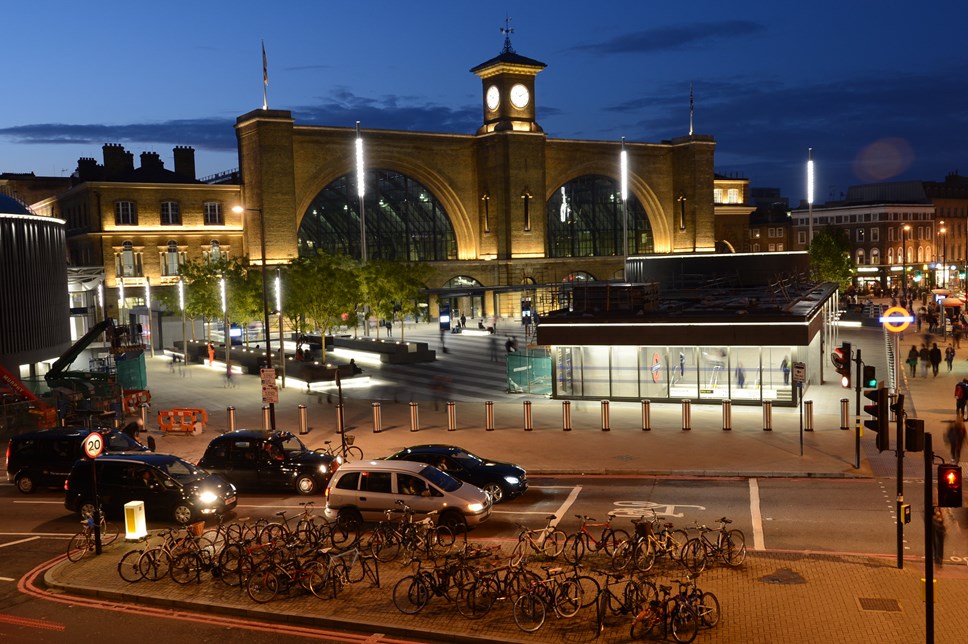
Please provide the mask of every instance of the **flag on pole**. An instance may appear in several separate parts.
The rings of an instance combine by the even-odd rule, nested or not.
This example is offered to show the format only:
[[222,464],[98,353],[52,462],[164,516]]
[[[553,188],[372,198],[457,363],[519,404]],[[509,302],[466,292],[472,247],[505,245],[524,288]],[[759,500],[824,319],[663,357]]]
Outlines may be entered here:
[[267,59],[266,52],[264,44],[264,41],[262,41],[262,58],[263,68],[264,86],[268,86],[268,80]]

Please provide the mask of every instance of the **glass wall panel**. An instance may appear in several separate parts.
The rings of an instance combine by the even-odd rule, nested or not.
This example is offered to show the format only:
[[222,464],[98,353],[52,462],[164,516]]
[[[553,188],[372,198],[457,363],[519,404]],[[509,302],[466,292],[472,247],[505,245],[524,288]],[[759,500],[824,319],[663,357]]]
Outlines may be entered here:
[[604,346],[589,346],[581,348],[582,358],[582,377],[584,392],[584,396],[606,398],[610,397],[610,347]]
[[700,375],[699,398],[723,399],[728,397],[728,354],[725,347],[699,347],[700,359]]
[[659,399],[668,397],[670,369],[669,356],[667,347],[640,347],[638,351],[640,368],[640,397],[650,399],[654,398]]
[[565,397],[582,396],[583,392],[581,373],[581,350],[574,347],[558,347],[556,353],[556,371],[558,395]]
[[644,376],[648,375],[639,369],[639,356],[638,352],[630,350],[630,347],[618,346],[612,347],[611,390],[611,396],[618,398],[637,398],[639,387],[638,383],[640,372]]
[[763,400],[792,401],[792,362],[796,359],[794,347],[763,347]]
[[730,397],[734,400],[760,400],[762,381],[760,367],[760,347],[735,347],[730,349],[730,366],[731,370],[730,391]]
[[675,399],[682,398],[698,398],[699,390],[699,368],[698,351],[696,347],[670,347],[668,351],[668,361],[671,365],[669,372],[669,379],[670,385],[669,389],[670,397]]

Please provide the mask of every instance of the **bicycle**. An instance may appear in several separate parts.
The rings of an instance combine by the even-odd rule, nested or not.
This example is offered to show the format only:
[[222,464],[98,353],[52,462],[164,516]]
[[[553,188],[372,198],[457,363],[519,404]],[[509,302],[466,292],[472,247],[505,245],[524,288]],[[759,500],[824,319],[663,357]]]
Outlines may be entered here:
[[451,602],[456,602],[459,595],[462,591],[464,582],[462,571],[462,563],[458,561],[450,561],[440,565],[435,563],[432,570],[423,569],[422,559],[416,559],[417,566],[414,574],[401,578],[394,587],[392,594],[393,603],[403,614],[415,614],[421,611],[429,602],[432,597],[436,596],[443,597]]
[[457,602],[458,611],[467,619],[479,619],[486,615],[498,599],[507,599],[513,602],[534,582],[541,580],[536,574],[526,568],[523,557],[516,562],[512,561],[507,565],[486,570],[479,570],[475,580],[467,585],[459,596]]
[[363,452],[361,448],[354,445],[355,440],[355,436],[350,434],[344,434],[344,438],[339,445],[333,445],[331,440],[324,441],[324,447],[317,448],[313,451],[318,454],[324,454],[341,458],[340,463],[363,459]]
[[[448,526],[433,524],[433,517],[437,514],[436,510],[429,512],[427,517],[419,521],[414,521],[414,511],[401,500],[397,500],[400,509],[385,511],[386,520],[380,522],[375,529],[363,534],[360,538],[362,545],[382,563],[388,563],[396,559],[403,550],[407,555],[407,564],[419,554],[431,558],[446,555],[455,545],[457,538]],[[394,513],[403,513],[398,521],[391,518]],[[462,536],[466,543],[466,535]]]
[[637,639],[659,637],[665,638],[670,632],[676,642],[689,643],[695,639],[699,628],[699,618],[691,605],[677,596],[670,597],[671,586],[659,585],[658,590],[661,597],[654,598],[645,603],[634,617],[630,629],[630,639]]
[[530,586],[517,598],[513,606],[513,615],[516,625],[525,632],[533,632],[539,630],[545,621],[547,610],[552,609],[558,617],[566,618],[575,617],[582,605],[582,588],[578,582],[566,577],[564,569],[543,567],[546,573],[546,579],[531,582]]
[[[727,530],[726,526],[733,522],[729,518],[723,517],[719,520],[720,526],[718,530],[711,529],[703,525],[698,527],[700,535],[689,540],[682,549],[681,562],[693,573],[698,573],[705,569],[709,558],[719,558],[727,565],[731,567],[739,567],[745,560],[747,552],[745,542],[745,535],[738,529]],[[716,532],[716,538],[715,543],[706,535],[710,532]]]
[[307,590],[317,597],[321,597],[328,575],[323,563],[315,559],[295,557],[283,564],[268,562],[253,570],[246,581],[246,592],[251,599],[258,603],[267,603],[276,597],[279,592],[286,593],[297,587]]
[[696,582],[697,575],[686,575],[686,580],[671,580],[679,585],[679,590],[677,596],[683,601],[689,604],[697,614],[701,627],[708,628],[716,626],[720,620],[720,604],[716,595],[711,592],[705,592],[700,589]]
[[688,534],[682,529],[673,529],[672,523],[664,523],[660,532],[656,534],[655,529],[658,522],[654,509],[651,520],[644,517],[631,520],[635,526],[634,536],[622,544],[615,550],[612,560],[613,567],[619,570],[626,569],[631,562],[634,569],[641,572],[648,572],[654,565],[658,556],[665,556],[678,561],[681,555],[682,549],[689,539]]
[[[626,575],[620,572],[598,570],[594,571],[605,576],[605,581],[596,598],[596,613],[595,632],[600,634],[604,631],[605,619],[609,612],[614,615],[630,615],[640,612],[642,606],[647,604],[658,596],[655,586],[650,580],[630,578],[622,583]],[[620,586],[621,592],[616,591]]]
[[[629,539],[629,534],[623,529],[615,529],[610,526],[615,515],[610,515],[605,523],[590,523],[596,520],[586,515],[575,515],[581,522],[577,532],[568,536],[565,541],[563,552],[565,560],[570,563],[575,564],[580,562],[586,551],[604,551],[607,555],[612,556],[618,546]],[[588,527],[602,527],[601,535],[596,539]]]
[[[93,515],[83,519],[80,523],[84,528],[74,535],[69,542],[67,550],[67,558],[72,562],[77,562],[90,552],[95,552],[97,547],[95,536],[95,521]],[[115,542],[119,535],[117,529],[105,520],[103,513],[101,513],[99,525],[100,541],[101,546],[108,546]]]
[[555,558],[562,554],[567,537],[564,532],[556,527],[555,523],[557,516],[553,514],[546,517],[547,523],[545,527],[538,529],[530,529],[522,524],[517,523],[519,530],[518,541],[511,554],[511,562],[513,566],[519,564],[524,560],[526,548],[530,548],[533,553],[543,555],[549,558]]

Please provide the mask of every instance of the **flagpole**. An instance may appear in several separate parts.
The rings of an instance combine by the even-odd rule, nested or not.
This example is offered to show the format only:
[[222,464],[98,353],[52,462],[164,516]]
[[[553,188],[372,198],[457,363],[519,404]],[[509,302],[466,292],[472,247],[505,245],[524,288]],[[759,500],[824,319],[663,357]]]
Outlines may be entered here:
[[267,59],[266,52],[263,39],[262,44],[262,51],[263,73],[264,86],[263,91],[264,95],[263,110],[268,110],[267,97],[268,76],[267,65]]

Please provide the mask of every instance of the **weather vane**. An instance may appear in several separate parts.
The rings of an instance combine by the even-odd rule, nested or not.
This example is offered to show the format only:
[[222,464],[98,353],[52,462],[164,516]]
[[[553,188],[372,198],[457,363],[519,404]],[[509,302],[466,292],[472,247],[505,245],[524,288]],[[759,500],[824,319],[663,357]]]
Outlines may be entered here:
[[514,30],[510,26],[511,17],[506,14],[505,26],[500,29],[501,33],[503,33],[505,37],[502,53],[514,53],[514,50],[511,44],[510,35]]

